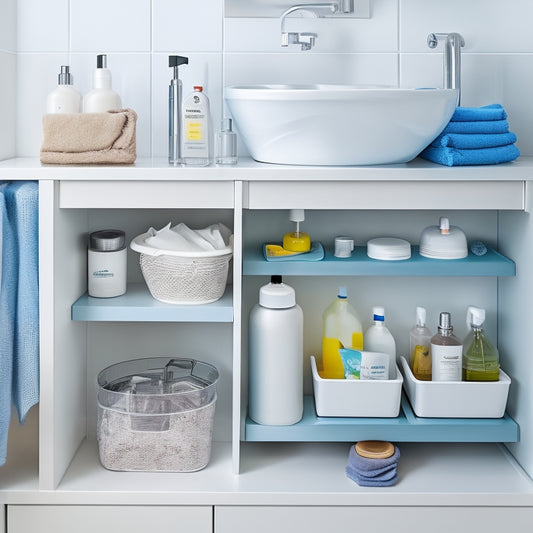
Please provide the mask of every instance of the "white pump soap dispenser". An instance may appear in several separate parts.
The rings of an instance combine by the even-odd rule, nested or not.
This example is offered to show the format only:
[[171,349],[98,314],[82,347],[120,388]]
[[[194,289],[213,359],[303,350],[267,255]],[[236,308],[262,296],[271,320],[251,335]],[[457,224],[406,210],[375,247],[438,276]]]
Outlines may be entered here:
[[83,103],[83,111],[86,113],[101,113],[122,108],[122,104],[120,96],[112,88],[112,77],[111,72],[107,67],[107,56],[103,54],[97,56],[97,67],[94,72],[93,77],[93,88],[85,97]]
[[68,65],[62,65],[60,73],[58,76],[58,87],[48,94],[46,102],[46,112],[49,114],[64,113],[79,113],[81,110],[81,94],[73,86],[73,78]]

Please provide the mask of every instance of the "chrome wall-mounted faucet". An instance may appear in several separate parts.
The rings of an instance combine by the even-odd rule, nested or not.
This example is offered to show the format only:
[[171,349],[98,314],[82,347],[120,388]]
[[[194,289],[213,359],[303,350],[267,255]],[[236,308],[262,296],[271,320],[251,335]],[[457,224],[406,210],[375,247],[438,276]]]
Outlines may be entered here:
[[427,40],[428,48],[436,48],[440,40],[444,40],[443,76],[443,82],[444,88],[458,89],[459,93],[458,106],[460,102],[461,76],[461,47],[465,46],[464,38],[458,33],[429,33]]
[[318,34],[306,32],[285,32],[285,20],[287,16],[296,11],[305,11],[310,13],[313,18],[318,18],[321,12],[325,11],[332,14],[339,13],[353,13],[354,9],[354,0],[340,0],[339,2],[298,4],[291,7],[284,11],[280,17],[281,25],[281,46],[286,47],[290,44],[296,44],[301,46],[301,50],[310,50],[314,45]]

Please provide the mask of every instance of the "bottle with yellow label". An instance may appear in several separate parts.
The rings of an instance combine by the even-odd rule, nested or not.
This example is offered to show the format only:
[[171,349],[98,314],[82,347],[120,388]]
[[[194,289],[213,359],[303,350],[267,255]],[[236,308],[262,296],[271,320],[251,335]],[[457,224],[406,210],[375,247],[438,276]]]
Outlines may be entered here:
[[183,135],[182,158],[183,165],[191,166],[206,166],[210,164],[211,158],[211,142],[209,101],[203,90],[203,86],[194,86],[194,92],[184,99],[182,106]]
[[339,287],[339,291],[336,300],[327,307],[323,314],[322,364],[321,377],[327,379],[344,379],[344,368],[340,354],[338,349],[345,348],[352,348],[358,350],[363,350],[363,338],[362,325],[357,312],[353,306],[349,303],[346,287]]

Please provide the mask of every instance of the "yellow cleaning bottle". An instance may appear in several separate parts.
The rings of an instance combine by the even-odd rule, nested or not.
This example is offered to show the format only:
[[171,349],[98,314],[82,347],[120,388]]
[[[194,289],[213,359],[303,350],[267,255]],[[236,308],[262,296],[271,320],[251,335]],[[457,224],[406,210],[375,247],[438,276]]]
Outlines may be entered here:
[[339,287],[338,295],[335,301],[330,304],[323,313],[322,365],[323,369],[320,373],[321,377],[327,379],[344,379],[344,368],[339,351],[342,348],[352,348],[358,350],[363,350],[363,338],[362,325],[356,310],[349,302],[346,287]]

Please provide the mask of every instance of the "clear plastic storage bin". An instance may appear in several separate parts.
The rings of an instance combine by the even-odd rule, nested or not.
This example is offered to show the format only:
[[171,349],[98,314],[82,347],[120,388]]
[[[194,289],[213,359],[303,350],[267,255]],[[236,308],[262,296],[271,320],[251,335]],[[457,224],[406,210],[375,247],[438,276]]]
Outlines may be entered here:
[[213,365],[192,359],[170,358],[145,358],[123,362],[104,369],[98,376],[98,411],[97,432],[100,460],[105,468],[118,471],[149,471],[190,472],[200,470],[208,464],[210,457],[216,398],[216,383],[219,377],[218,371]]

